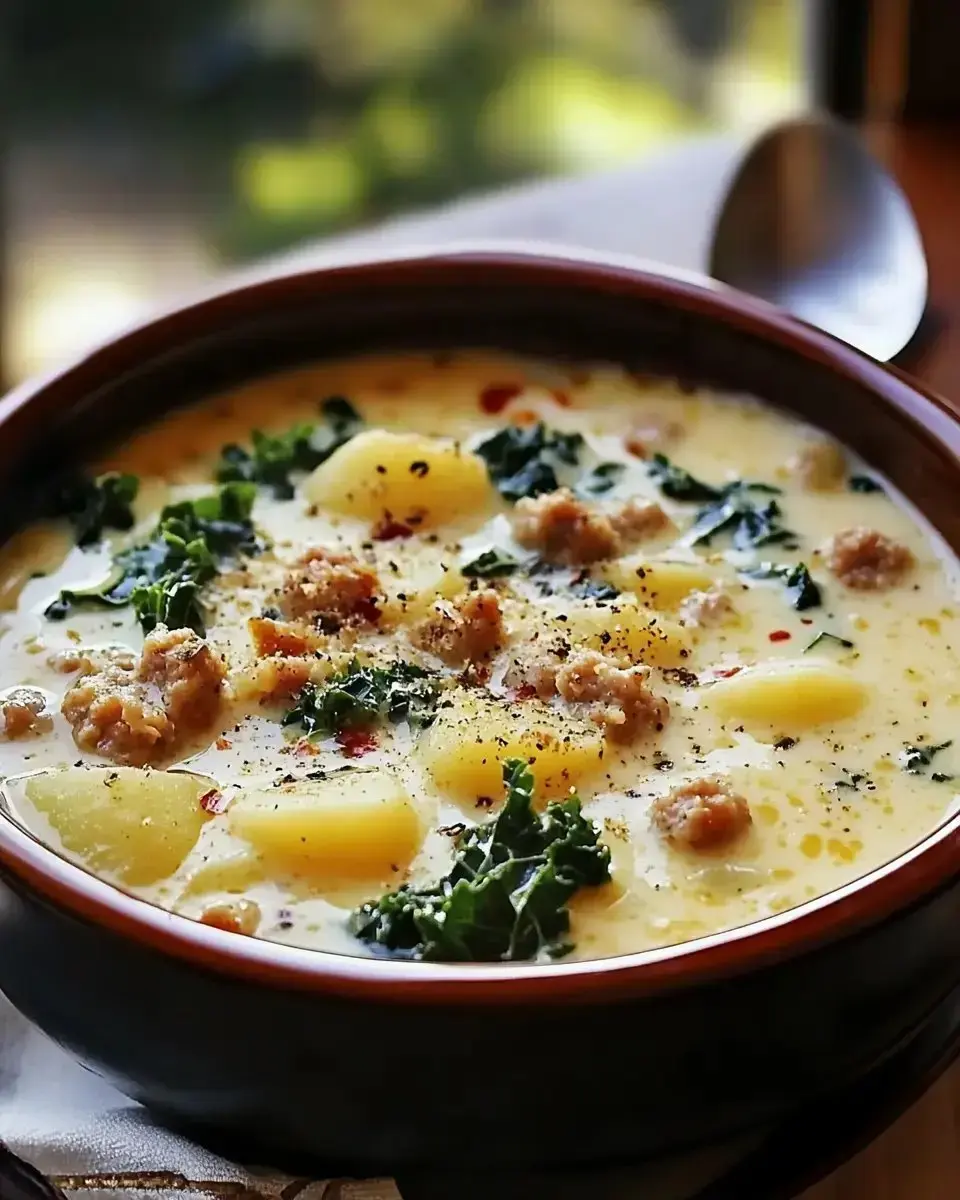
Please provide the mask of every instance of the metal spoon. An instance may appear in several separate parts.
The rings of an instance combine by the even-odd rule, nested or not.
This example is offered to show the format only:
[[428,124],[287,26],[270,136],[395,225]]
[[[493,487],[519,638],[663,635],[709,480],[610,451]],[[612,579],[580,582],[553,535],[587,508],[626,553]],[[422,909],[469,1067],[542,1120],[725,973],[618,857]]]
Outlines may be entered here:
[[764,133],[747,153],[730,184],[713,232],[708,271],[717,280],[772,302],[797,317],[828,332],[881,361],[889,361],[910,341],[920,322],[926,304],[928,275],[925,253],[913,213],[899,186],[870,154],[854,133],[828,118],[809,117],[783,122]]

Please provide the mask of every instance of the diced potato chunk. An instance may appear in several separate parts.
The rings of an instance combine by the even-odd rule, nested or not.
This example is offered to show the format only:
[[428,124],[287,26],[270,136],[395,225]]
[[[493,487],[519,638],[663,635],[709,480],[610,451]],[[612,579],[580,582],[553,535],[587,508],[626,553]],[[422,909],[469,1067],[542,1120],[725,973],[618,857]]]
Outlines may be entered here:
[[372,430],[357,435],[316,469],[303,485],[308,499],[329,510],[377,522],[388,512],[399,522],[413,521],[417,528],[432,526],[466,515],[481,514],[489,509],[495,495],[483,460],[452,441],[411,434]]
[[230,857],[208,862],[191,874],[183,892],[183,897],[198,896],[216,892],[232,894],[242,894],[265,879],[265,874],[262,862],[258,855],[250,851],[243,851]]
[[716,576],[704,564],[650,560],[636,554],[602,564],[600,570],[603,577],[623,592],[633,592],[641,603],[660,610],[672,610],[677,608],[686,596],[695,591],[707,591],[716,583]]
[[129,886],[146,886],[173,875],[194,846],[209,815],[200,805],[200,799],[213,785],[209,779],[189,773],[153,771],[125,767],[103,768],[71,767],[30,777],[25,786],[26,798],[57,832],[65,850],[78,858],[94,872],[112,874]]
[[565,613],[567,620],[554,622],[557,634],[566,636],[574,647],[594,649],[612,657],[626,657],[633,662],[662,667],[675,667],[683,664],[690,656],[687,636],[681,627],[668,619],[653,615],[650,610],[626,598],[602,605],[569,606]]
[[857,713],[868,701],[868,692],[865,686],[841,666],[823,661],[781,661],[752,668],[711,685],[704,693],[704,703],[722,717],[772,728],[779,732],[789,732],[845,719]]
[[434,605],[438,599],[451,600],[462,594],[467,583],[454,562],[448,563],[446,571],[439,563],[425,563],[421,561],[408,564],[401,561],[401,574],[399,578],[388,576],[383,581],[388,596],[381,608],[390,623],[411,623],[422,620],[434,611]]
[[475,804],[478,797],[502,798],[502,764],[505,759],[520,757],[530,762],[539,795],[566,795],[579,780],[602,766],[603,736],[596,727],[534,700],[516,704],[464,692],[454,695],[449,707],[441,707],[433,725],[421,736],[417,752],[438,788],[447,795]]
[[383,880],[408,863],[419,848],[423,836],[416,810],[399,779],[389,771],[378,768],[346,772],[321,781],[304,780],[278,788],[242,792],[230,810],[232,832],[251,843],[271,874],[309,876],[314,880]]

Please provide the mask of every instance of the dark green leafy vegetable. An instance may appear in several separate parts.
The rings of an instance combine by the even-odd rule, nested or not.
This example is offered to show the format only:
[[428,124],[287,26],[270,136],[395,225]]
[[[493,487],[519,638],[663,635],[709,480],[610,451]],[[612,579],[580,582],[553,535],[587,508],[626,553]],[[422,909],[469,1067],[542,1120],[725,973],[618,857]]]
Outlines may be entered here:
[[822,605],[822,597],[820,588],[812,578],[807,567],[802,563],[794,565],[763,562],[756,567],[740,573],[746,577],[759,580],[768,579],[779,579],[784,585],[786,598],[789,604],[799,612]]
[[816,635],[804,649],[803,653],[810,651],[822,643],[832,643],[844,649],[852,649],[855,642],[839,636],[827,631],[820,631]]
[[362,427],[362,419],[345,398],[336,396],[326,399],[321,406],[324,421],[320,424],[302,423],[281,434],[268,434],[258,430],[252,431],[250,451],[236,444],[224,445],[215,476],[221,482],[239,481],[252,482],[271,488],[277,499],[289,499],[295,493],[290,477],[291,472],[312,470],[353,437]]
[[139,479],[135,475],[109,471],[93,479],[83,476],[72,477],[61,485],[54,498],[52,515],[68,518],[73,526],[77,545],[83,547],[99,542],[105,529],[128,530],[132,528],[135,520],[132,505],[139,491]]
[[678,501],[702,502],[717,500],[722,496],[724,489],[715,487],[698,480],[685,470],[673,464],[667,456],[658,453],[653,456],[648,465],[648,473],[657,484],[664,495]]
[[684,538],[689,545],[709,543],[714,537],[722,533],[731,534],[734,548],[744,550],[774,544],[796,547],[796,535],[781,524],[782,511],[774,498],[762,504],[753,498],[758,494],[775,496],[780,490],[770,485],[737,481],[723,487],[720,497],[697,512],[693,525]]
[[619,589],[612,584],[604,580],[599,580],[586,576],[581,578],[574,580],[569,589],[570,594],[579,599],[597,602],[603,602],[615,599],[620,595]]
[[[900,756],[900,763],[902,768],[907,774],[920,775],[926,774],[926,768],[930,766],[935,756],[952,745],[952,739],[943,743],[934,745],[906,745]],[[953,775],[948,775],[938,772],[933,772],[930,777],[934,782],[944,782],[952,779]]]
[[583,817],[578,797],[548,804],[544,815],[537,815],[532,806],[533,774],[521,759],[504,762],[505,802],[496,819],[461,832],[456,840],[454,866],[435,886],[418,890],[408,885],[360,906],[349,918],[353,935],[381,949],[408,958],[442,961],[510,961],[531,959],[542,951],[555,958],[571,951],[569,901],[581,887],[597,887],[610,879],[610,856],[593,823]]
[[161,622],[172,628],[190,627],[203,634],[204,616],[198,593],[204,584],[214,578],[223,562],[239,554],[256,552],[260,547],[250,518],[256,487],[247,483],[232,483],[207,496],[166,506],[162,511],[156,530],[148,542],[122,550],[114,556],[112,574],[104,583],[93,588],[65,590],[46,608],[46,617],[60,620],[77,607],[120,607],[132,605],[145,633]]
[[384,668],[363,666],[355,659],[350,665],[320,685],[306,684],[299,694],[296,705],[285,714],[281,723],[286,726],[300,726],[306,734],[328,737],[345,730],[369,727],[388,720],[394,723],[407,720],[414,729],[423,729],[432,722],[440,693],[437,678],[415,664],[398,661]]
[[591,498],[603,495],[611,491],[617,484],[626,469],[626,464],[620,462],[611,461],[600,463],[580,478],[576,486],[576,493],[583,498]]
[[854,475],[849,478],[848,483],[849,490],[856,493],[868,493],[883,492],[882,486],[870,476],[862,475]]
[[507,551],[495,547],[491,547],[466,563],[461,568],[461,572],[464,576],[472,578],[492,578],[513,575],[522,565],[518,559]]
[[558,465],[577,466],[584,439],[580,433],[565,433],[548,429],[542,422],[530,427],[507,426],[483,441],[475,449],[484,460],[491,480],[506,499],[513,502],[524,497],[532,497],[556,490],[558,486],[556,471]]

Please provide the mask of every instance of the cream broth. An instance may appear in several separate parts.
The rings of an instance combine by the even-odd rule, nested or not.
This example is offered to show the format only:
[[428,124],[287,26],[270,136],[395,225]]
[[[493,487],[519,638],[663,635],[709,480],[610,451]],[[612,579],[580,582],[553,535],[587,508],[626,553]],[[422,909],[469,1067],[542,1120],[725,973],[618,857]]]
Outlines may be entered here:
[[[690,393],[604,366],[576,372],[479,353],[452,357],[403,356],[312,367],[254,383],[166,417],[96,465],[140,476],[135,527],[81,550],[64,520],[21,532],[2,552],[0,688],[38,688],[47,704],[36,730],[0,739],[0,769],[12,809],[43,840],[136,894],[188,917],[226,923],[268,939],[353,954],[370,952],[347,928],[351,909],[405,882],[426,886],[449,870],[459,829],[492,818],[500,798],[488,792],[495,747],[471,765],[480,703],[521,726],[528,711],[574,730],[568,766],[537,776],[538,806],[575,788],[611,855],[611,882],[579,889],[570,902],[572,958],[599,957],[684,941],[790,908],[856,878],[906,849],[939,822],[954,804],[960,747],[948,746],[960,697],[953,566],[914,514],[890,490],[851,490],[863,468],[826,445],[824,479],[796,467],[817,435],[781,413],[751,400]],[[543,421],[549,429],[584,435],[577,465],[556,463],[557,482],[573,484],[598,464],[618,463],[610,489],[585,501],[586,511],[619,512],[633,498],[659,505],[667,521],[623,538],[596,561],[528,571],[550,548],[516,542],[518,509],[476,471],[414,526],[391,537],[347,485],[330,484],[331,466],[351,442],[297,482],[291,500],[259,487],[251,518],[265,547],[203,585],[207,642],[226,672],[215,712],[202,728],[185,727],[168,754],[150,761],[149,777],[169,768],[198,773],[192,832],[181,823],[162,878],[126,866],[114,831],[69,815],[71,802],[30,791],[35,774],[80,764],[109,771],[118,757],[78,744],[60,702],[84,677],[64,668],[62,653],[119,645],[139,655],[145,638],[130,606],[70,611],[61,621],[43,615],[60,590],[96,584],[110,574],[112,554],[149,537],[164,503],[210,493],[222,446],[317,419],[318,401],[332,394],[348,398],[369,430],[447,439],[475,467],[471,449],[496,430]],[[308,640],[305,670],[317,688],[354,658],[418,663],[445,688],[435,722],[423,731],[381,720],[369,740],[308,736],[281,721],[300,693],[277,691],[276,660],[252,639],[248,620],[272,613],[306,549],[342,551],[376,572],[377,619],[317,633],[314,619],[282,621]],[[515,683],[532,651],[559,645],[567,659],[591,647],[619,672],[649,662],[644,694],[663,706],[633,736],[625,733],[616,704],[532,694],[533,686]],[[749,493],[751,504],[777,503],[786,539],[734,550],[728,525],[706,544],[690,534],[707,501],[671,498],[647,455],[658,453],[715,489],[741,478],[781,490]],[[500,608],[499,642],[474,660],[445,661],[416,629],[456,612],[470,586],[460,567],[493,546],[521,563],[511,574],[475,582]],[[384,825],[322,827],[316,864],[274,844],[296,830],[299,786],[334,778],[348,808],[361,772],[358,810],[382,803]],[[825,546],[840,530],[876,529],[902,549],[904,569],[888,586],[851,586]],[[727,837],[698,838],[663,798],[705,778],[746,802],[750,817]],[[242,820],[246,795],[271,793],[293,823],[276,832]],[[804,562],[822,602],[797,609],[785,573]],[[568,590],[581,575],[613,586],[599,603]],[[142,828],[163,820],[147,803],[126,834],[134,855]],[[684,596],[721,596],[715,621]],[[652,620],[657,633],[647,648],[631,633]],[[386,772],[388,794],[362,792]],[[761,562],[787,568],[758,579]]]

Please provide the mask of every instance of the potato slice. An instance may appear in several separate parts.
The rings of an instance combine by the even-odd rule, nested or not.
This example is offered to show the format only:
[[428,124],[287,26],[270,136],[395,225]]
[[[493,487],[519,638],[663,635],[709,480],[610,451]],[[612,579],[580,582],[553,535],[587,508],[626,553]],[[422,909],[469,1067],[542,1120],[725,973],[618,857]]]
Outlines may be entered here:
[[483,460],[454,441],[371,429],[354,437],[317,468],[306,481],[303,490],[310,501],[331,510],[371,521],[379,520],[388,512],[399,522],[413,521],[418,528],[437,525],[467,514],[481,514],[489,509],[495,497]]
[[335,882],[355,879],[382,880],[407,864],[418,850],[423,836],[416,810],[399,779],[388,770],[376,769],[348,771],[320,781],[301,780],[283,787],[242,792],[229,810],[232,832],[251,843],[269,874],[304,875]]
[[190,875],[181,898],[204,895],[216,892],[241,895],[265,879],[264,868],[260,857],[250,851],[241,851],[226,858],[206,863]]
[[706,591],[716,583],[716,576],[704,564],[650,560],[640,555],[634,555],[600,564],[599,574],[623,592],[633,593],[641,604],[660,610],[675,610],[686,596],[695,591]]
[[522,757],[531,764],[539,796],[566,795],[581,778],[602,767],[603,739],[598,727],[533,700],[517,704],[465,692],[454,695],[450,707],[440,707],[435,723],[421,736],[416,752],[441,792],[474,805],[480,796],[499,800],[503,795],[502,764],[505,759]]
[[676,623],[664,617],[653,615],[649,609],[636,604],[631,598],[623,598],[604,605],[569,606],[565,612],[566,620],[553,622],[556,634],[567,638],[573,647],[594,649],[612,657],[626,657],[633,662],[662,667],[681,666],[689,657],[689,647],[684,630]]
[[25,797],[56,831],[66,851],[75,856],[94,872],[111,874],[129,886],[148,886],[173,874],[193,848],[209,815],[201,806],[200,798],[214,786],[210,779],[190,773],[143,770],[127,767],[110,768],[70,767],[33,776],[26,781]]
[[868,702],[868,689],[844,667],[818,660],[786,661],[759,665],[717,682],[704,691],[704,703],[722,717],[771,728],[778,732],[789,732],[841,720],[855,715]]

